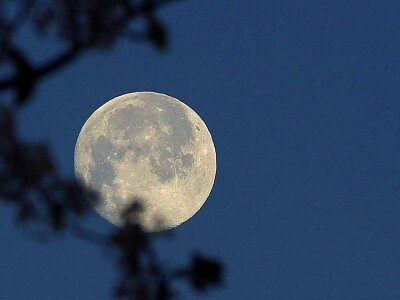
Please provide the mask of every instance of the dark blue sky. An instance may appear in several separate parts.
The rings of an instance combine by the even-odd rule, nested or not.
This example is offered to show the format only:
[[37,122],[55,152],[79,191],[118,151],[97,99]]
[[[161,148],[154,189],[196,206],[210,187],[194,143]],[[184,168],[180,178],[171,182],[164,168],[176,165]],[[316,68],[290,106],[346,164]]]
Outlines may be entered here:
[[[164,55],[147,45],[134,45],[124,41],[111,51],[90,53],[42,84],[34,100],[21,114],[20,132],[25,138],[46,140],[52,145],[55,157],[65,175],[73,177],[73,150],[81,127],[94,110],[113,97],[129,92],[150,90],[169,94],[187,103],[203,118],[213,136],[217,152],[217,178],[211,195],[202,210],[192,219],[174,231],[173,239],[157,243],[162,255],[172,264],[184,263],[194,249],[220,258],[226,265],[225,287],[208,295],[208,299],[316,299],[400,299],[400,139],[400,1],[249,1],[187,1],[165,8],[160,14],[171,32],[171,46]],[[2,207],[0,214],[0,299],[108,299],[118,274],[108,251],[68,236],[43,244],[33,241],[27,232],[14,227],[12,211]],[[21,39],[38,60],[50,51],[50,42],[31,40],[26,33]],[[94,213],[86,222],[87,227],[109,233],[113,226]],[[185,298],[198,298],[189,294]]]

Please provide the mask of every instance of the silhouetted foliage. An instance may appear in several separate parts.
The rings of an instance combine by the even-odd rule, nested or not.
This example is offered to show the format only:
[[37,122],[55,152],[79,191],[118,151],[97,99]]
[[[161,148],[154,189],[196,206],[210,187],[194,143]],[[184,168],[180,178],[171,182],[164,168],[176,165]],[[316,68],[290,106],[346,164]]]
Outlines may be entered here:
[[[84,1],[68,0],[24,0],[14,1],[0,0],[0,68],[11,70],[0,81],[1,100],[0,107],[0,201],[15,207],[17,223],[35,228],[38,238],[68,231],[80,238],[114,249],[121,276],[114,293],[116,297],[130,299],[174,299],[177,295],[174,284],[177,280],[184,280],[196,291],[203,292],[222,282],[222,267],[218,261],[196,254],[186,266],[173,268],[163,265],[152,243],[159,235],[147,233],[136,221],[143,209],[137,201],[123,213],[124,226],[116,229],[110,236],[90,231],[80,226],[79,222],[98,200],[98,195],[85,187],[78,181],[64,178],[60,175],[52,159],[50,151],[45,143],[23,141],[17,136],[15,118],[22,106],[31,100],[37,86],[42,79],[67,65],[81,55],[93,50],[109,49],[123,37],[135,42],[149,42],[162,51],[167,45],[167,34],[164,26],[156,15],[158,8],[175,0],[88,0]],[[22,46],[16,44],[16,38],[22,26],[30,26],[39,35],[52,36],[58,44],[64,47],[63,51],[38,64],[33,62],[28,53]],[[135,28],[135,22],[140,19],[144,20],[146,25],[142,28]],[[14,92],[11,101],[7,101],[8,91]]]
[[[141,1],[117,0],[87,0],[83,1],[69,0],[26,0],[12,1],[0,0],[0,62],[6,62],[12,66],[14,73],[0,81],[0,90],[11,89],[15,91],[15,100],[17,104],[24,104],[33,93],[35,87],[42,78],[61,68],[83,54],[91,50],[110,49],[119,39],[123,38],[136,42],[149,42],[161,51],[167,47],[167,33],[164,26],[156,16],[156,11],[164,5],[178,0],[145,0]],[[35,66],[26,53],[16,45],[14,40],[18,32],[24,26],[31,26],[39,36],[44,35],[52,36],[65,48],[62,52]],[[135,22],[140,19],[145,21],[145,28],[135,28]]]
[[16,136],[13,110],[0,105],[0,198],[16,207],[17,216],[16,220],[21,223],[26,222],[36,221],[45,225],[45,229],[56,231],[62,230],[67,224],[67,217],[81,216],[89,210],[96,200],[95,193],[85,188],[75,180],[68,180],[60,176],[51,158],[50,153],[46,145],[42,143],[27,143],[22,141]]

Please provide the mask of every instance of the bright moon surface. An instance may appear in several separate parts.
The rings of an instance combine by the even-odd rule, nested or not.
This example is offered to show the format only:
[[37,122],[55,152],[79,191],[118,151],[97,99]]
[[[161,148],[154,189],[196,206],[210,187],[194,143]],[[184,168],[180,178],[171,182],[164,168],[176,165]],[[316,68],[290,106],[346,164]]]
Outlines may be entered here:
[[87,186],[99,192],[102,200],[94,207],[101,215],[115,225],[122,225],[121,213],[132,204],[133,199],[140,199],[143,209],[138,221],[147,231],[160,231],[175,227],[192,217],[202,206],[210,194],[216,174],[216,154],[211,135],[202,119],[189,107],[175,98],[162,94],[151,92],[137,92],[123,95],[110,100],[95,111],[85,123],[79,135],[75,149],[75,174]]

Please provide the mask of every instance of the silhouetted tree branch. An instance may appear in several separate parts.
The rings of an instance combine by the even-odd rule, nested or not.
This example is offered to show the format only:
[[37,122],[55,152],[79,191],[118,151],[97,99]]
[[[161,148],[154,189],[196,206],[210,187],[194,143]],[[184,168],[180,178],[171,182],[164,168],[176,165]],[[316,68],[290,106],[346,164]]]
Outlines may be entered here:
[[[14,69],[14,74],[10,74],[7,78],[0,79],[0,90],[16,90],[16,100],[20,105],[29,97],[40,79],[51,74],[90,50],[110,48],[121,38],[126,38],[132,41],[148,41],[161,50],[167,46],[167,34],[164,27],[155,15],[157,10],[164,5],[174,2],[179,0],[159,0],[129,1],[125,0],[111,1],[87,0],[88,1],[56,0],[50,2],[42,0],[21,0],[20,7],[15,16],[10,19],[0,13],[0,43],[1,47],[0,60],[8,61]],[[53,29],[58,33],[58,39],[62,42],[66,43],[65,50],[36,67],[19,47],[14,44],[13,35],[27,21],[42,35]],[[138,18],[144,18],[147,23],[146,29],[140,31],[132,29],[131,24]],[[6,7],[7,1],[0,0],[0,7]]]
[[[39,142],[27,142],[20,139],[16,132],[15,117],[22,105],[30,101],[37,85],[46,77],[50,76],[91,50],[109,49],[123,38],[138,42],[149,42],[162,51],[167,45],[167,33],[163,24],[156,16],[158,8],[178,0],[88,0],[84,1],[66,0],[28,0],[12,1],[0,0],[0,67],[8,66],[12,71],[0,81],[0,101],[4,101],[7,96],[6,91],[12,91],[15,99],[7,105],[0,103],[0,201],[14,207],[16,214],[16,222],[29,228],[34,228],[36,235],[41,238],[55,234],[68,232],[79,238],[114,250],[121,277],[115,289],[115,297],[130,299],[174,299],[177,294],[174,285],[175,281],[185,280],[195,291],[204,292],[222,282],[222,267],[218,261],[195,254],[186,266],[172,267],[163,265],[152,241],[160,236],[147,233],[136,221],[143,209],[136,203],[126,210],[122,216],[125,220],[123,227],[117,229],[110,235],[94,232],[81,226],[80,221],[99,200],[96,192],[90,190],[75,179],[67,179],[61,176],[54,163],[49,149],[46,144]],[[30,26],[40,35],[52,36],[57,43],[63,46],[64,50],[38,63],[33,62],[25,45],[16,44],[16,36],[24,25]],[[146,26],[140,29],[134,28],[134,22],[138,19],[144,19]]]

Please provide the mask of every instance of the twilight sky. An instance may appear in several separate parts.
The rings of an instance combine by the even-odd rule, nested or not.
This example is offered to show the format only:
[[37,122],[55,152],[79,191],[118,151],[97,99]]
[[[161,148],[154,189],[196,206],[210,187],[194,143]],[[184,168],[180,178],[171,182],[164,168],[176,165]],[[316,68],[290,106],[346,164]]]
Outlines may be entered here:
[[[220,258],[226,266],[224,287],[209,294],[205,299],[332,300],[400,299],[400,162],[400,1],[263,1],[187,1],[164,8],[159,14],[171,33],[170,48],[163,54],[149,46],[123,42],[111,51],[90,53],[44,82],[35,97],[21,115],[20,132],[28,140],[40,139],[50,142],[56,160],[65,176],[73,176],[73,150],[81,127],[94,110],[113,97],[132,91],[154,91],[168,94],[185,102],[197,112],[206,123],[213,137],[217,153],[217,175],[214,188],[207,202],[196,216],[174,231],[173,237],[157,243],[161,255],[172,264],[184,263],[194,250]],[[69,236],[42,244],[30,239],[28,232],[14,226],[13,211],[2,206],[0,212],[0,299],[108,299],[118,274],[108,251]],[[50,41],[36,41],[26,31],[20,40],[31,49],[31,55],[39,60],[55,49]],[[102,232],[110,232],[113,226],[93,212],[85,223],[87,227]],[[184,299],[202,299],[188,293]]]

